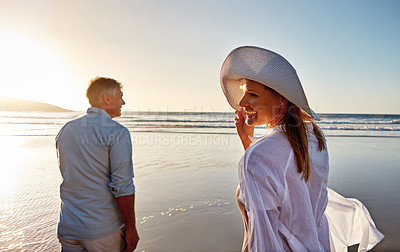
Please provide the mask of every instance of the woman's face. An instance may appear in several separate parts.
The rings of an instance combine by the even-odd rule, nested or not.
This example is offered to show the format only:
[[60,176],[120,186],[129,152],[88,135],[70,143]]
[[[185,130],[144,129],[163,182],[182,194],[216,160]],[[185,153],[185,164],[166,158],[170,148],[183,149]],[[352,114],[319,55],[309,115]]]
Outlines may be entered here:
[[254,126],[266,124],[270,124],[278,115],[281,107],[286,99],[276,92],[272,90],[257,82],[249,80],[245,80],[241,83],[245,83],[241,87],[243,92],[243,96],[239,103],[239,104],[243,109],[246,113],[245,123],[250,126]]

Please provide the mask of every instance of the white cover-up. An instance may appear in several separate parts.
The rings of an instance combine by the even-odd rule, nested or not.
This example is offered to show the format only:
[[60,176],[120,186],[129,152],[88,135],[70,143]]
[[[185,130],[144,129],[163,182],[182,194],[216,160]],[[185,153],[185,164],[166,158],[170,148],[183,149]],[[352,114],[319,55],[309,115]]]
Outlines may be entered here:
[[327,183],[329,168],[328,150],[318,151],[318,140],[311,132],[308,136],[311,171],[308,183],[301,179],[302,175],[298,173],[293,150],[285,135],[281,132],[279,128],[275,127],[259,138],[252,138],[253,142],[240,161],[238,173],[240,190],[238,200],[244,204],[247,212],[249,223],[249,251],[254,252],[279,251],[347,251],[347,247],[355,244],[360,243],[358,251],[365,251],[371,248],[384,237],[376,228],[366,208],[357,199],[346,199],[327,187]]

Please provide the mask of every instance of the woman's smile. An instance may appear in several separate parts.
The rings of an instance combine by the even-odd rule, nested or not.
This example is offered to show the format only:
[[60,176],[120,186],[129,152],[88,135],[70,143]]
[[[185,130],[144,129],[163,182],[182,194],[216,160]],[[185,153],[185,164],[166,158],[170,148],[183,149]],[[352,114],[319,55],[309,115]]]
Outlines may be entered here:
[[252,111],[247,111],[245,110],[246,115],[246,119],[251,119],[255,117],[256,117],[257,113],[258,112]]
[[282,96],[273,90],[268,88],[262,84],[249,80],[243,80],[242,83],[241,89],[243,92],[243,98],[239,101],[239,105],[242,107],[246,114],[245,123],[249,126],[255,126],[265,124],[267,125],[273,121],[279,113],[279,110],[282,105],[281,104],[284,99]]

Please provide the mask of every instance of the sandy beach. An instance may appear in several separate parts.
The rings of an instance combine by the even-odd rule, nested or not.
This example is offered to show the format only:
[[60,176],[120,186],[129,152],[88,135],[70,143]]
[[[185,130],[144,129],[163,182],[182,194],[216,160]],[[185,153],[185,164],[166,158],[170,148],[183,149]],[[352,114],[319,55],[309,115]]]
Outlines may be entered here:
[[[137,223],[141,239],[137,251],[240,251],[243,228],[238,210],[235,202],[234,193],[237,186],[237,163],[243,153],[242,148],[236,136],[228,134],[187,134],[165,133],[144,133],[132,132],[134,151]],[[60,247],[56,235],[56,226],[59,212],[59,184],[61,180],[58,169],[53,136],[1,136],[3,159],[0,180],[1,193],[0,200],[0,251],[58,251]],[[377,226],[386,238],[372,251],[392,251],[399,247],[400,221],[398,214],[400,207],[398,196],[400,192],[400,142],[398,138],[373,137],[327,137],[331,165],[329,186],[346,197],[355,197],[361,200],[369,210]]]

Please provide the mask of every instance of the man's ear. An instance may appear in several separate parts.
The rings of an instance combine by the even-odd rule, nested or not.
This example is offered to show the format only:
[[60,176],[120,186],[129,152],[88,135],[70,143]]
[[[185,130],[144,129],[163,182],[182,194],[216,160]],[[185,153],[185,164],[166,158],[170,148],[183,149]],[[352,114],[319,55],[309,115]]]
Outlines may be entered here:
[[107,105],[108,105],[110,101],[111,101],[110,96],[108,93],[104,93],[106,94],[103,94],[102,99],[103,103]]

